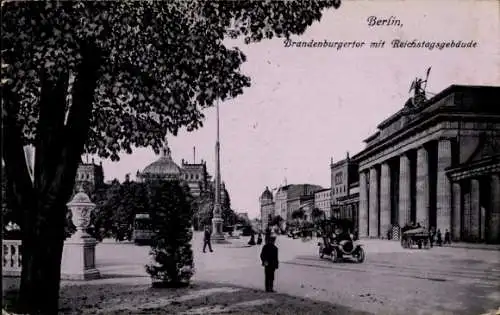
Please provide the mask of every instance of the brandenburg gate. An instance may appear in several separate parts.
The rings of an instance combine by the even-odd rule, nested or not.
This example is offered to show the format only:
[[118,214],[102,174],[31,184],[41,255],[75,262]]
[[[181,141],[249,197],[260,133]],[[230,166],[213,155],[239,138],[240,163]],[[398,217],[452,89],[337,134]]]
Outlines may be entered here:
[[366,148],[354,157],[359,164],[359,219],[358,224],[360,237],[385,238],[388,230],[411,223],[419,223],[426,228],[434,227],[443,234],[448,230],[454,240],[479,242],[500,243],[500,87],[466,86],[453,85],[429,99],[421,94],[409,99],[402,109],[378,125],[378,131],[365,140]]

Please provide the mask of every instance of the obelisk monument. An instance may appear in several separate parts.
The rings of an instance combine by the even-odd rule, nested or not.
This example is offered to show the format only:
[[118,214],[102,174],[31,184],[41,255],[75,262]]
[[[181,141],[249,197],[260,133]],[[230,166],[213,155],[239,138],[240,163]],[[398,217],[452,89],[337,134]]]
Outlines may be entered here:
[[223,221],[221,211],[221,187],[220,164],[220,149],[219,126],[219,100],[217,100],[216,106],[217,126],[217,130],[215,152],[215,188],[215,196],[213,213],[212,222],[212,240],[217,243],[218,242],[225,242],[225,239],[223,231]]

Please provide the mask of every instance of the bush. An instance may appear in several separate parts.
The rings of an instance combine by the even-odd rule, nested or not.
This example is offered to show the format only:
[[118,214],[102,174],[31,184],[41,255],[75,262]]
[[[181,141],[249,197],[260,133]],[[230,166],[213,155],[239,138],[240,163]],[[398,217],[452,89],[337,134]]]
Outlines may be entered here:
[[154,264],[146,266],[146,270],[153,280],[153,286],[172,287],[179,287],[188,285],[191,278],[194,273],[194,268],[193,253],[191,247],[192,232],[190,227],[192,222],[192,209],[185,191],[177,182],[154,182],[149,185],[151,217],[152,217],[152,227],[154,234],[151,247],[151,254],[155,260]]

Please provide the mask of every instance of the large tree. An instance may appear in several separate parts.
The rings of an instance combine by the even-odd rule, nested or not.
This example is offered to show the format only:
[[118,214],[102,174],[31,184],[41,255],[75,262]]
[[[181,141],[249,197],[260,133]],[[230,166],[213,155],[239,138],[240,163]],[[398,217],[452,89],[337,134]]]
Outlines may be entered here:
[[[239,50],[225,47],[223,40],[229,36],[234,38],[241,36],[249,43],[276,36],[281,37],[303,33],[312,22],[321,19],[322,9],[339,6],[341,0],[325,1],[238,1],[173,0],[168,1],[76,2],[34,2],[2,1],[2,23],[2,149],[7,175],[11,181],[18,208],[22,209],[23,259],[20,300],[24,312],[56,313],[58,305],[60,266],[64,236],[65,206],[72,192],[78,163],[84,151],[117,161],[121,152],[131,153],[133,147],[151,147],[158,153],[166,131],[175,134],[184,126],[189,131],[202,126],[204,108],[211,106],[215,100],[235,97],[250,85],[250,79],[238,71],[246,56]],[[23,146],[30,143],[36,147],[34,181],[30,179],[24,157]]]
[[302,209],[296,209],[298,210],[294,210],[291,215],[291,218],[295,220],[296,219],[303,219],[305,215],[305,211]]
[[320,209],[315,207],[315,209],[314,207],[311,213],[311,216],[314,222],[315,222],[321,219],[325,218],[325,212],[321,210]]

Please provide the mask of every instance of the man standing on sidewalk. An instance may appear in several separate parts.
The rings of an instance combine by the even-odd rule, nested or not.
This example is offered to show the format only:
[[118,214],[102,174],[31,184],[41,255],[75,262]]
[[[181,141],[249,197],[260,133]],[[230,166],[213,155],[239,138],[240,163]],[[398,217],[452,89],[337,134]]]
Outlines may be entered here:
[[263,247],[260,256],[265,273],[265,288],[266,292],[274,292],[273,287],[274,278],[275,270],[278,269],[279,262],[278,259],[278,249],[275,245],[276,236],[270,236],[268,239],[266,236],[266,243]]
[[209,225],[205,226],[204,237],[203,253],[207,252],[206,251],[206,250],[207,245],[211,253],[212,252],[213,252],[211,245],[211,233]]

